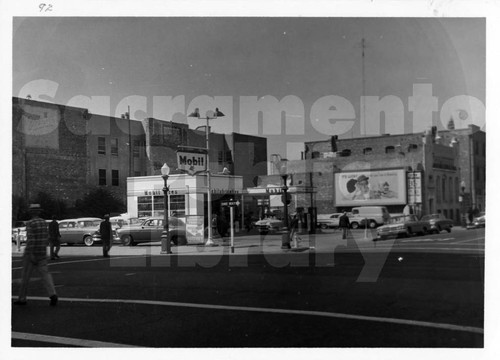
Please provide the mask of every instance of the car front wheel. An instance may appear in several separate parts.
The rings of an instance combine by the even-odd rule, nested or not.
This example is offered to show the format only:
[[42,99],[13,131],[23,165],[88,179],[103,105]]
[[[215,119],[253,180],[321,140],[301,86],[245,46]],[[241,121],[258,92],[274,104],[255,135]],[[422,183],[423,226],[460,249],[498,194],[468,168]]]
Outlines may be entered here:
[[94,244],[94,240],[93,240],[92,236],[85,236],[83,240],[85,245],[88,246],[92,246]]
[[134,244],[133,239],[130,235],[124,235],[122,238],[122,245],[125,246],[132,246]]
[[359,224],[357,222],[353,222],[352,224],[351,222],[351,228],[353,229],[357,229],[359,228]]

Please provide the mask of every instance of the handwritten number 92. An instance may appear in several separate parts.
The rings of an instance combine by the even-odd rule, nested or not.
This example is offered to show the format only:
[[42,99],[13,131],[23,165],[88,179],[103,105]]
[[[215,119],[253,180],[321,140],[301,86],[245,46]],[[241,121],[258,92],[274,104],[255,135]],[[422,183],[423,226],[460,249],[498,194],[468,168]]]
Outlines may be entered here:
[[39,6],[40,12],[43,12],[52,11],[52,4],[39,3],[41,4]]

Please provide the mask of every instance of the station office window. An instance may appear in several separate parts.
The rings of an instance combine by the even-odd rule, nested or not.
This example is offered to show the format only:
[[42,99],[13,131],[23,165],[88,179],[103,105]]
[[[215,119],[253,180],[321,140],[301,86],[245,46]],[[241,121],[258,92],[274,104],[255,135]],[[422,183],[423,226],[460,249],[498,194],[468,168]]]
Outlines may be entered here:
[[116,138],[112,138],[111,141],[111,155],[114,156],[118,156],[118,139]]
[[106,170],[104,169],[99,169],[98,173],[99,175],[99,185],[106,185]]
[[394,153],[395,151],[395,147],[393,146],[387,146],[385,149],[385,153]]
[[112,170],[112,186],[119,186],[119,171],[117,170]]
[[105,155],[106,153],[106,142],[104,137],[98,137],[98,154]]
[[372,149],[371,147],[368,147],[363,149],[363,154],[371,154],[373,150]]

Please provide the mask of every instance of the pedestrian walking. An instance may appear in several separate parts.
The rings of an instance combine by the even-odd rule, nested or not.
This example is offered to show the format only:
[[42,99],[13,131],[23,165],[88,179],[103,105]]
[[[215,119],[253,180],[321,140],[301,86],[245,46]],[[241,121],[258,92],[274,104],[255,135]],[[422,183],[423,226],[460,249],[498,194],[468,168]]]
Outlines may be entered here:
[[58,252],[59,254],[60,246],[60,241],[61,237],[59,229],[59,225],[56,219],[56,215],[52,217],[52,222],[49,223],[49,239],[50,257],[52,260],[59,259]]
[[47,261],[47,248],[49,235],[46,222],[40,216],[42,210],[39,204],[31,204],[29,208],[31,219],[26,226],[26,232],[27,236],[26,245],[23,256],[23,265],[21,285],[18,300],[13,303],[16,305],[27,305],[27,288],[32,274],[35,269],[39,272],[50,299],[50,306],[56,306],[58,301],[58,297],[56,293],[52,277],[48,270]]
[[350,227],[350,221],[348,216],[347,215],[346,211],[344,211],[342,215],[339,218],[339,228],[342,229],[342,239],[346,239],[347,237],[348,230]]
[[103,251],[103,257],[109,257],[108,253],[111,247],[111,243],[112,229],[111,224],[109,220],[110,217],[108,213],[104,216],[104,220],[101,223],[99,229],[100,234],[102,243]]

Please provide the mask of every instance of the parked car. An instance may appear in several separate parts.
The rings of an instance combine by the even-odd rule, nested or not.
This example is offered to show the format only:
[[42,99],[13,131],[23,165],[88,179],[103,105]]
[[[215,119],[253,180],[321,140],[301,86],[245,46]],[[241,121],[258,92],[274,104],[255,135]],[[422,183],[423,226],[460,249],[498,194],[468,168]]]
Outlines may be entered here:
[[27,221],[17,221],[12,229],[12,236],[11,234],[12,239],[12,243],[18,244],[17,243],[18,238],[21,244],[26,242],[26,227]]
[[90,217],[85,218],[80,218],[60,220],[59,222],[59,226],[61,237],[61,243],[69,245],[78,244],[84,244],[87,246],[92,246],[97,239],[94,239],[93,235],[98,229],[102,219],[98,218]]
[[473,218],[472,223],[467,226],[467,229],[484,228],[485,226],[485,213],[483,212],[479,214],[479,216]]
[[321,229],[336,228],[339,226],[339,217],[343,214],[341,213],[333,213],[331,214],[318,214],[317,217],[317,227],[320,227]]
[[[116,230],[118,236],[124,246],[133,246],[143,242],[151,242],[160,241],[164,226],[163,217],[151,217],[138,224],[134,224],[126,225]],[[187,244],[186,224],[180,219],[175,217],[169,217],[169,232],[170,240],[176,245],[183,245]]]
[[394,216],[389,219],[388,223],[377,228],[377,239],[386,239],[384,238],[403,236],[409,237],[415,234],[426,234],[429,230],[429,223],[425,221],[418,220],[417,215],[397,215],[399,216]]
[[447,232],[451,232],[451,228],[453,227],[453,221],[447,218],[442,214],[432,214],[430,215],[426,215],[421,218],[422,221],[428,222],[428,227],[430,232],[440,233],[442,230],[446,230]]
[[276,214],[272,213],[268,213],[265,218],[260,220],[255,223],[255,226],[258,230],[261,235],[266,235],[270,233],[277,233],[283,231],[285,225],[283,219],[279,218]]
[[[116,229],[116,227],[113,223],[112,225],[112,243],[121,243],[121,240],[118,235]],[[102,241],[100,231],[98,227],[97,230],[92,234],[92,238],[94,242],[100,242]]]
[[[26,242],[27,238],[26,226],[28,222],[29,221],[17,221],[15,225],[17,226],[12,229],[12,243],[17,244],[17,241],[19,237],[20,244],[22,244]],[[52,220],[45,220],[47,224],[48,225],[51,221]]]

